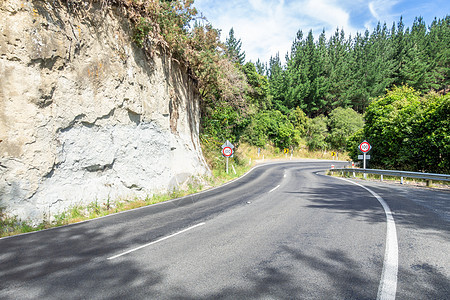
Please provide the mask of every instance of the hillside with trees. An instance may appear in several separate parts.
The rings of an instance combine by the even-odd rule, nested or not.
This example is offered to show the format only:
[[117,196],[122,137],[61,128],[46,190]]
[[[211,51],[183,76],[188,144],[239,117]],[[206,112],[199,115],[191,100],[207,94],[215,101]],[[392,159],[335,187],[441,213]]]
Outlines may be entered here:
[[[267,62],[246,62],[241,41],[231,28],[225,43],[220,42],[220,33],[198,13],[192,0],[170,1],[119,1],[127,9],[130,20],[135,24],[134,41],[151,56],[153,44],[160,44],[177,60],[185,64],[197,84],[202,100],[201,140],[206,153],[218,156],[220,146],[227,138],[238,147],[243,142],[262,148],[271,145],[281,149],[305,147],[311,150],[349,150],[354,157],[354,143],[362,139],[370,140],[374,147],[372,166],[421,170],[448,171],[449,150],[447,146],[449,126],[448,98],[450,58],[450,16],[434,20],[429,26],[419,16],[410,27],[406,27],[402,19],[390,26],[379,23],[374,30],[347,37],[343,30],[337,30],[328,39],[325,30],[315,39],[312,30],[305,34],[300,30],[293,40],[291,51],[285,54],[285,64],[277,53]],[[428,152],[430,143],[440,150],[432,154]],[[412,150],[404,156],[406,149]]]
[[[214,109],[204,115],[203,138],[209,145],[219,144],[222,140],[229,139],[236,143],[246,142],[261,148],[269,144],[279,148],[306,147],[310,150],[322,150],[349,151],[353,159],[357,158],[357,143],[365,139],[374,144],[372,167],[441,172],[449,172],[448,165],[449,114],[448,105],[450,42],[450,16],[441,19],[435,19],[428,28],[422,18],[416,18],[411,28],[405,28],[402,19],[389,29],[386,24],[379,24],[373,31],[346,38],[344,31],[338,29],[328,40],[324,31],[316,41],[311,30],[306,37],[299,31],[283,64],[278,53],[267,64],[260,61],[243,63],[244,54],[241,50],[241,43],[234,35],[234,29],[230,31],[226,44],[227,54],[238,71],[245,74],[246,83],[239,92],[244,100],[243,106],[233,107],[225,101],[218,101]],[[390,104],[386,104],[394,94],[406,101],[413,95],[417,106],[409,103],[399,112],[403,119],[391,111]],[[398,124],[388,134],[386,125],[376,118],[377,112],[385,122]]]
[[274,100],[274,108],[285,112],[298,106],[310,116],[327,115],[336,107],[350,107],[363,114],[371,101],[395,86],[408,85],[423,94],[433,90],[447,94],[449,83],[450,51],[449,47],[450,37],[450,16],[441,20],[435,19],[428,28],[422,18],[416,18],[411,28],[405,28],[402,19],[388,30],[387,24],[379,24],[371,33],[367,30],[362,34],[346,38],[344,31],[337,30],[327,41],[324,30],[316,42],[311,30],[305,37],[302,31],[299,31],[292,45],[291,52],[286,55],[286,65],[282,66],[279,55],[271,58],[268,66],[264,69],[271,85],[271,94]]

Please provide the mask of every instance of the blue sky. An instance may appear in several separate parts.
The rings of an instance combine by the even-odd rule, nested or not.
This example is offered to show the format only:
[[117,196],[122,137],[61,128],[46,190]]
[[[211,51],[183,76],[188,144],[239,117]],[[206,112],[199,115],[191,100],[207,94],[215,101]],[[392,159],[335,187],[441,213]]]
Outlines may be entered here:
[[221,38],[224,42],[230,29],[234,28],[236,37],[241,39],[246,56],[246,60],[255,62],[259,58],[263,61],[268,61],[270,57],[279,52],[282,59],[289,50],[298,30],[303,30],[305,36],[311,29],[316,37],[325,29],[327,36],[333,34],[337,28],[344,29],[346,35],[352,34],[353,37],[357,32],[372,31],[378,21],[386,22],[389,28],[403,16],[405,27],[411,27],[416,16],[422,16],[428,26],[435,17],[442,18],[450,13],[450,0],[421,1],[411,0],[374,0],[370,1],[354,0],[249,0],[195,0],[194,5],[208,20],[215,28],[222,29]]

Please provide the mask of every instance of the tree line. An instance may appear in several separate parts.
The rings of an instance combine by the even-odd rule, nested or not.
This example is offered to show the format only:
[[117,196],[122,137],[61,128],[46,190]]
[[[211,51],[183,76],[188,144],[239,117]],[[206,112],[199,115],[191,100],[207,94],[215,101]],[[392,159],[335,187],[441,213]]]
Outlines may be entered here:
[[[259,147],[265,147],[269,144],[279,148],[296,147],[306,147],[312,150],[343,150],[361,138],[370,139],[374,147],[374,164],[405,168],[411,160],[420,160],[423,165],[415,164],[415,169],[429,169],[430,164],[440,159],[448,162],[448,95],[450,56],[450,17],[435,19],[428,28],[422,18],[416,18],[411,28],[405,28],[402,19],[388,30],[386,24],[379,24],[373,31],[346,38],[344,30],[337,30],[327,41],[325,31],[315,40],[311,30],[305,38],[300,30],[292,43],[291,52],[286,54],[286,63],[282,64],[278,53],[266,63],[259,61],[254,63],[245,61],[245,53],[241,48],[242,44],[231,29],[225,43],[220,42],[220,31],[216,29],[195,9],[193,0],[157,0],[137,1],[117,0],[114,5],[120,6],[133,25],[132,38],[151,61],[157,47],[185,66],[191,78],[196,82],[201,98],[201,139],[206,153],[219,153],[220,145],[227,139],[238,146],[243,141]],[[382,100],[391,97],[387,90],[398,94],[397,87],[406,89],[398,101]],[[381,138],[384,133],[392,150],[383,160],[377,151],[388,151]],[[434,159],[427,156],[427,143],[439,150],[433,153]],[[403,106],[402,97],[412,95],[413,103]],[[394,156],[414,146],[419,145],[407,156]],[[70,7],[76,13],[83,14],[84,5]],[[441,93],[424,97],[430,91]],[[395,115],[393,124],[385,121]],[[447,165],[437,164],[441,170]],[[422,128],[427,128],[425,136]],[[392,128],[390,132],[383,128]]]
[[435,19],[428,28],[421,17],[416,18],[411,28],[405,28],[402,18],[389,29],[386,24],[378,24],[371,34],[367,29],[363,34],[357,33],[355,37],[346,37],[343,30],[337,30],[327,41],[325,31],[322,32],[316,42],[311,30],[305,37],[302,31],[299,31],[292,45],[290,53],[286,54],[286,64],[282,65],[279,55],[272,57],[267,65],[259,61],[255,62],[261,74],[267,75],[270,85],[270,93],[273,98],[273,104],[276,109],[284,112],[295,107],[299,107],[306,112],[308,116],[326,115],[335,107],[351,107],[362,114],[372,100],[384,95],[385,91],[395,86],[408,85],[423,94],[431,90],[447,92],[449,87],[450,49],[450,15],[442,19]]
[[[348,150],[353,160],[357,159],[357,146],[364,138],[374,144],[372,166],[395,169],[449,172],[448,164],[449,150],[449,126],[448,95],[450,56],[450,16],[441,19],[435,19],[428,28],[422,18],[416,18],[411,28],[405,28],[402,19],[390,29],[379,23],[372,33],[357,34],[354,38],[346,38],[343,30],[337,30],[327,41],[324,30],[316,42],[311,30],[306,37],[299,31],[286,58],[286,62],[283,66],[278,54],[267,63],[245,63],[245,54],[241,49],[241,41],[235,37],[232,28],[226,41],[225,55],[235,64],[236,70],[246,82],[234,91],[242,95],[243,104],[236,107],[220,101],[206,112],[203,119],[203,137],[206,142],[217,139],[217,144],[228,138],[238,143],[243,141],[259,147],[271,144],[279,148],[305,146],[311,150]],[[414,99],[413,103],[404,104],[405,99]]]

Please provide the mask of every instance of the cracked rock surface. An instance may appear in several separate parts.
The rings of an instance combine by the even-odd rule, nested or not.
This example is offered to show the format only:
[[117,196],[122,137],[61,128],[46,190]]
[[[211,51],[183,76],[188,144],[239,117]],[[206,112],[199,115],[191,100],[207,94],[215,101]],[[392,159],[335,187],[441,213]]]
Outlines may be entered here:
[[186,69],[157,48],[153,57],[148,57],[131,42],[131,26],[118,9],[106,11],[94,5],[86,16],[80,17],[68,12],[65,7],[53,6],[52,2],[7,0],[0,3],[0,141],[0,204],[8,213],[37,222],[77,204],[86,204],[95,201],[147,195],[172,189],[192,177],[203,176],[209,172],[202,155],[198,137],[200,113],[198,92]]

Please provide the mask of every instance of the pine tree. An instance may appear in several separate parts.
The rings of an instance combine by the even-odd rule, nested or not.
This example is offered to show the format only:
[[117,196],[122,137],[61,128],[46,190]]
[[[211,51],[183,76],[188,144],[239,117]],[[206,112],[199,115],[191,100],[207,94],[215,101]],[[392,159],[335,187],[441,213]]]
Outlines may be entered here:
[[289,108],[298,107],[303,110],[309,115],[308,101],[311,87],[310,79],[309,81],[310,64],[306,48],[306,41],[303,40],[303,33],[301,30],[297,32],[297,36],[293,43],[291,50],[291,56],[287,58],[286,78],[288,84],[288,88],[286,91],[286,98],[285,105]]
[[255,64],[256,70],[259,73],[257,74],[264,75],[268,75],[266,74],[267,72],[267,64],[261,62],[260,59],[258,59]]
[[226,50],[226,54],[232,62],[242,65],[245,63],[245,52],[241,50],[242,44],[241,39],[236,39],[234,35],[234,29],[232,28],[231,27],[228,38],[226,38],[226,42],[225,43],[227,49]]
[[402,16],[398,23],[396,31],[395,28],[395,22],[391,31],[391,44],[393,51],[394,62],[393,71],[393,85],[400,86],[405,82],[405,78],[403,76],[403,71],[407,49],[407,42],[408,36],[405,37],[405,30],[403,20]]
[[383,26],[379,23],[378,24],[371,36],[369,40],[370,49],[369,51],[370,55],[368,61],[369,67],[368,69],[369,73],[367,84],[369,87],[369,94],[372,99],[384,94],[386,90],[393,82],[394,65],[393,55],[394,51],[389,42],[390,33],[385,22]]
[[431,62],[430,76],[432,77],[433,87],[436,90],[442,90],[444,94],[447,94],[450,83],[450,47],[449,49],[450,41],[450,16],[446,16],[443,20],[434,20],[431,25],[429,30],[428,39],[429,40],[427,52]]
[[262,110],[266,110],[271,108],[271,103],[269,95],[269,84],[266,76],[260,75],[257,71],[255,65],[251,62],[247,62],[242,68],[247,78],[247,82],[249,86],[249,90],[247,92],[247,99],[259,109]]
[[354,38],[352,50],[350,56],[350,63],[351,73],[349,77],[350,79],[350,87],[347,96],[353,108],[359,112],[363,112],[369,103],[370,97],[367,87],[368,65],[368,43],[370,35],[368,30],[366,30],[364,35],[357,33],[356,37]]
[[273,109],[278,110],[284,113],[288,113],[288,109],[285,104],[286,102],[286,97],[285,97],[287,89],[286,76],[285,72],[282,66],[279,54],[276,54],[276,56],[270,58],[269,63],[269,67],[267,72],[268,74],[268,78],[270,86],[269,91],[272,98]]
[[404,83],[415,88],[417,91],[425,91],[431,89],[433,85],[433,79],[430,72],[431,63],[427,54],[427,49],[428,45],[427,38],[427,30],[423,20],[421,17],[415,19],[409,35],[404,63],[401,71],[401,75],[404,79]]
[[[328,112],[337,107],[346,107],[350,105],[350,99],[347,94],[350,87],[350,78],[351,74],[350,65],[350,42],[345,39],[345,34],[343,30],[336,29],[335,34],[329,39],[327,47],[328,65],[329,72],[328,79],[330,87],[327,95],[328,101]],[[319,43],[320,45],[320,38]]]

